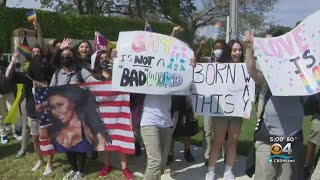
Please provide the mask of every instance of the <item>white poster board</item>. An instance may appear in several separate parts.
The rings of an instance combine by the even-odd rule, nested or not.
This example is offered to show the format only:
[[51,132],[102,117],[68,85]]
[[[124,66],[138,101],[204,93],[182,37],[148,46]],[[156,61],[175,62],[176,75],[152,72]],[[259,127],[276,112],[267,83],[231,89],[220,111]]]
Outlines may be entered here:
[[320,92],[320,68],[319,64],[320,56],[320,11],[317,12],[308,17],[291,31],[282,36],[271,38],[254,38],[254,52],[266,80],[273,95],[274,96],[290,96],[311,95]]
[[168,94],[185,95],[190,94],[190,89],[192,82],[192,67],[189,65],[191,60],[194,55],[192,49],[189,48],[188,45],[177,39],[166,35],[142,31],[131,31],[129,32],[120,32],[117,47],[117,58],[114,62],[113,69],[113,75],[112,84],[115,91],[151,94]]
[[194,84],[192,92],[193,101],[193,105],[195,113],[199,115],[218,116],[229,116],[249,118],[251,114],[251,105],[254,100],[255,92],[255,83],[249,75],[247,71],[245,63],[198,63],[194,70]]

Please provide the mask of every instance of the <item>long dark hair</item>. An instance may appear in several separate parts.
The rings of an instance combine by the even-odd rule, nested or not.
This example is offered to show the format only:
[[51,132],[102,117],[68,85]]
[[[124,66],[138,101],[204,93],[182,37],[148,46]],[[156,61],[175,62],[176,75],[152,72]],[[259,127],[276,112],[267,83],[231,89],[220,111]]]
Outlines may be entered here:
[[232,59],[231,52],[232,54],[232,49],[233,45],[237,43],[241,46],[242,52],[240,59],[239,63],[240,62],[244,62],[244,51],[242,43],[238,40],[230,40],[227,44],[226,53],[227,54],[225,54],[229,63],[233,63],[234,61]]
[[46,58],[47,57],[42,55],[38,55],[34,57],[32,61],[30,61],[28,71],[29,76],[33,79],[40,82],[45,82],[49,84],[51,79],[52,73],[53,75],[53,70],[50,64]]
[[[77,45],[76,45],[74,49],[76,53],[78,58],[79,58],[80,61],[81,59],[89,63],[90,63],[90,58],[92,54],[92,52],[93,50],[91,45],[89,41],[85,40],[83,40]],[[89,45],[90,49],[90,51],[88,55],[87,59],[82,59],[79,53],[79,48],[82,43],[87,43]]]
[[[99,113],[98,104],[97,104],[95,96],[92,95],[89,90],[83,89],[76,85],[66,85],[60,86],[50,87],[48,91],[48,97],[55,95],[59,95],[67,98],[70,102],[74,104],[75,110],[79,121],[89,127],[91,131],[94,138],[94,148],[98,144],[98,140],[97,135],[99,133],[107,140],[105,141],[111,142],[108,130],[106,129]],[[52,112],[50,111],[51,116],[53,120],[50,132],[52,138],[56,138],[60,131],[62,130],[64,126],[61,121],[52,116]]]
[[94,64],[93,74],[96,76],[101,76],[102,74],[102,68],[100,66],[100,61],[102,54],[107,54],[108,58],[111,59],[111,50],[101,50],[97,52],[97,54]]

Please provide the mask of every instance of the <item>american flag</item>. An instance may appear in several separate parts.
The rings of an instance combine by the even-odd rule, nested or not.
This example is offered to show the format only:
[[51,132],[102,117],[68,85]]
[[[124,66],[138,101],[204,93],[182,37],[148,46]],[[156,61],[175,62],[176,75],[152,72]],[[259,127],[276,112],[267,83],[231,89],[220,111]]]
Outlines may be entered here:
[[[39,128],[43,130],[44,130],[50,126],[51,124],[51,120],[49,114],[49,109],[47,105],[48,93],[48,88],[37,88],[35,91],[35,100],[36,108],[38,112],[38,118]],[[53,154],[55,153],[55,151],[50,138],[44,138],[40,136],[39,138],[39,142],[41,151],[41,153],[43,156]]]
[[[91,93],[96,96],[97,101],[99,105],[100,116],[104,122],[105,128],[109,130],[110,136],[112,140],[112,145],[106,145],[105,151],[116,151],[121,152],[127,154],[134,154],[135,150],[134,141],[135,141],[134,136],[131,125],[130,97],[130,93],[120,92],[112,92],[112,86],[111,81],[104,81],[102,82],[95,82],[81,83],[79,87],[90,89]],[[48,151],[53,150],[53,145],[51,149],[49,149],[47,144],[43,142],[44,147],[41,148],[42,145],[40,141],[40,149]],[[40,100],[37,104],[45,101]],[[42,97],[45,99],[45,96]]]

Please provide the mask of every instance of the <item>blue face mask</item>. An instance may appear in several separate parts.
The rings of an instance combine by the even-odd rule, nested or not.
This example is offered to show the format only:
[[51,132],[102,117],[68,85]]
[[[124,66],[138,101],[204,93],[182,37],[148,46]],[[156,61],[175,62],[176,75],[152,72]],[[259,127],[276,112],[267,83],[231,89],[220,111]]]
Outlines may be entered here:
[[109,68],[109,61],[107,60],[104,60],[100,61],[100,67],[104,70],[108,70]]

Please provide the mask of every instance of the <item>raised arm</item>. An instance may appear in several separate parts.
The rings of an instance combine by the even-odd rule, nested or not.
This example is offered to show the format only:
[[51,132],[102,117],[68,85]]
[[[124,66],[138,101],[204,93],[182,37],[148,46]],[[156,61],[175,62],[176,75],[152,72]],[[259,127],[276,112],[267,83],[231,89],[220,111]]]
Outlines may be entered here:
[[72,39],[66,38],[65,38],[58,49],[58,50],[55,51],[50,60],[50,63],[54,70],[58,69],[59,68],[61,64],[60,60],[60,56],[64,48],[68,47],[72,47],[71,46]]
[[14,67],[17,62],[18,64],[18,54],[16,53],[14,53],[12,57],[9,65],[6,70],[5,74],[5,78],[10,79],[12,78],[12,72]]
[[249,74],[254,81],[255,81],[256,85],[261,86],[265,83],[265,79],[263,75],[256,67],[256,60],[254,56],[253,46],[253,42],[254,36],[252,32],[247,32],[245,36],[244,41],[247,47],[246,50],[246,64],[248,71]]
[[183,31],[183,28],[180,26],[175,26],[173,29],[173,30],[171,34],[172,37],[174,37],[179,33]]
[[35,29],[37,33],[37,37],[38,43],[41,48],[43,51],[44,55],[48,54],[47,53],[47,49],[44,42],[42,31],[39,20],[37,19],[35,19],[33,23]]

